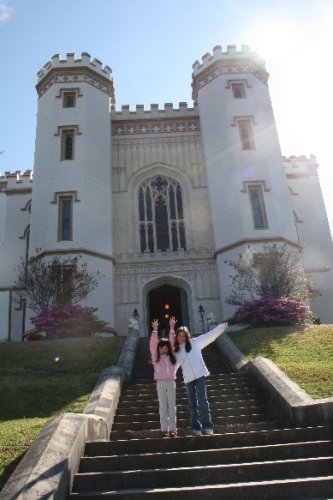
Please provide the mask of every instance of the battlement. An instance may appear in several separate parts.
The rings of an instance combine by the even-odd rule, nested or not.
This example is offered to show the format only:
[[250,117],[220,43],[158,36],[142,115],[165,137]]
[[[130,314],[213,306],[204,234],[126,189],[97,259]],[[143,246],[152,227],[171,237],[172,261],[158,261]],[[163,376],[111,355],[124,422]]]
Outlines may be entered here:
[[199,90],[217,78],[221,76],[233,75],[234,78],[237,75],[251,74],[267,85],[269,75],[266,69],[264,60],[262,59],[246,45],[242,45],[242,50],[238,52],[235,45],[229,45],[226,52],[222,52],[222,47],[218,45],[213,48],[213,56],[209,53],[204,54],[202,58],[202,63],[196,60],[193,65],[192,80],[192,99],[197,102]]
[[264,69],[265,69],[265,61],[261,58],[253,51],[246,45],[241,45],[241,51],[237,51],[236,45],[228,45],[227,49],[224,53],[221,46],[218,45],[213,48],[213,55],[207,53],[202,56],[202,63],[195,61],[193,65],[193,76],[197,75],[197,74],[211,65],[217,61],[224,61],[229,62],[230,60],[241,59],[251,59]]
[[32,187],[33,179],[33,175],[32,170],[26,170],[25,172],[19,171],[12,172],[6,171],[5,174],[0,176],[0,191],[7,190],[17,190],[29,188],[30,190]]
[[138,104],[135,111],[131,111],[129,105],[123,105],[120,111],[113,109],[112,114],[112,121],[123,120],[157,119],[170,118],[174,119],[181,118],[198,118],[198,113],[197,104],[190,108],[186,102],[179,102],[179,108],[174,108],[172,103],[165,103],[163,109],[160,109],[158,104],[150,104],[150,110],[144,109],[144,105]]
[[37,74],[38,76],[38,82],[40,82],[51,70],[55,69],[74,68],[78,68],[85,67],[89,68],[100,75],[106,78],[110,79],[112,71],[109,66],[103,66],[101,61],[96,58],[92,60],[90,54],[86,52],[81,52],[81,58],[77,59],[75,57],[75,53],[67,53],[67,58],[63,60],[59,54],[55,54],[43,67]]
[[307,175],[312,175],[317,173],[318,167],[317,160],[315,156],[311,154],[309,157],[304,155],[296,156],[282,157],[284,164],[287,176],[290,177],[292,176],[295,177]]

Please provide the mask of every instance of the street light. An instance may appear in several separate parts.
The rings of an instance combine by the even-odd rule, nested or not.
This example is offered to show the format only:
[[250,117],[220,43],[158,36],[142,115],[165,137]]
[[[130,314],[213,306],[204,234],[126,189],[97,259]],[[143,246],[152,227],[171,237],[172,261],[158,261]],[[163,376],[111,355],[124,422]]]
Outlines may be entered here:
[[133,311],[132,316],[135,320],[138,320],[139,318],[139,314],[137,309],[136,307]]
[[204,328],[204,316],[205,310],[204,308],[200,303],[199,308],[199,313],[201,318],[202,328],[202,333],[205,333]]

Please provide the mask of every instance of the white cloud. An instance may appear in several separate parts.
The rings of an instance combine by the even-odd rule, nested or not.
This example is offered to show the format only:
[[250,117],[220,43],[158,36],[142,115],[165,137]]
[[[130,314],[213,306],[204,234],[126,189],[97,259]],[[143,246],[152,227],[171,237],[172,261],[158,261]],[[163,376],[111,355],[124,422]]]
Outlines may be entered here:
[[13,15],[15,11],[14,8],[11,7],[5,4],[0,4],[0,23],[3,23],[9,21]]

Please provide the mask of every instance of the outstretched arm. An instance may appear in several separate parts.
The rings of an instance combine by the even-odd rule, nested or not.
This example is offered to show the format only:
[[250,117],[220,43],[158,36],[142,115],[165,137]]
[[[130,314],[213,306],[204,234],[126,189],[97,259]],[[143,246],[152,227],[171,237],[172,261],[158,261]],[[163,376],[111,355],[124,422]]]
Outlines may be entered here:
[[211,343],[218,337],[229,327],[228,323],[224,323],[218,325],[212,330],[211,331],[201,335],[193,340],[197,346],[198,346],[202,349]]

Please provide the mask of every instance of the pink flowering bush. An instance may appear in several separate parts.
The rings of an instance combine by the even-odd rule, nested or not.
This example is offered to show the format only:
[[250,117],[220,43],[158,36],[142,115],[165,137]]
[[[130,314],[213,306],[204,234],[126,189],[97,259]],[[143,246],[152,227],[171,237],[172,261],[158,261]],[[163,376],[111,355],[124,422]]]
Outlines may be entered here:
[[99,320],[96,315],[97,308],[89,307],[85,307],[75,304],[68,304],[64,305],[61,305],[50,308],[46,307],[36,316],[31,318],[32,322],[38,330],[45,331],[47,338],[68,338],[90,336],[95,333],[103,331],[107,324],[105,321]]
[[275,297],[271,295],[265,295],[260,298],[247,303],[239,307],[234,315],[233,320],[238,323],[245,324],[256,327],[298,325],[303,324],[308,320],[313,320],[313,314],[310,308],[306,305],[290,297]]

